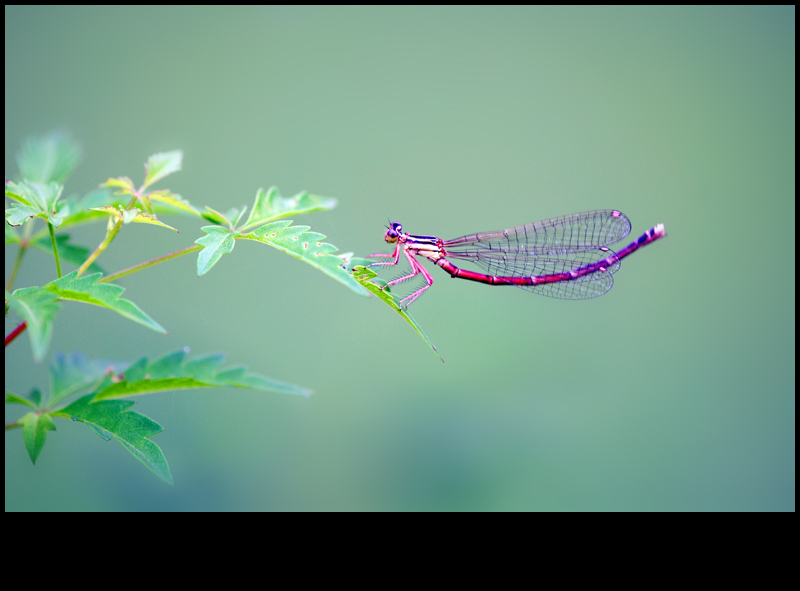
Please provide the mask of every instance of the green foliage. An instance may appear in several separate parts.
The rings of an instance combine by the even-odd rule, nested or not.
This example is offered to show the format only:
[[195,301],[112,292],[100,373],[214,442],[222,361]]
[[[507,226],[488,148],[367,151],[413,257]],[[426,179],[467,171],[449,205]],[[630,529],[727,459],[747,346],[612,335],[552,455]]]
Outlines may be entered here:
[[[45,358],[61,301],[74,301],[102,307],[162,334],[166,330],[133,302],[121,297],[125,290],[111,281],[192,252],[198,252],[197,275],[205,275],[224,255],[232,252],[237,239],[264,243],[309,264],[363,296],[370,291],[350,274],[354,258],[323,241],[326,236],[285,218],[334,208],[337,200],[301,192],[291,197],[282,197],[277,188],[259,189],[246,220],[247,207],[238,206],[223,213],[209,206],[198,207],[167,189],[152,189],[155,184],[181,169],[183,156],[180,150],[155,154],[145,162],[144,179],[139,187],[127,176],[112,177],[92,192],[63,198],[64,184],[80,158],[80,149],[65,136],[55,134],[27,142],[18,156],[20,180],[6,182],[6,245],[19,249],[6,286],[6,309],[23,321],[6,339],[7,345],[27,329],[35,361]],[[28,396],[6,391],[6,403],[29,407],[32,411],[6,424],[6,430],[20,428],[31,460],[35,462],[45,445],[47,432],[55,430],[54,418],[67,418],[83,423],[104,440],[115,439],[165,482],[173,483],[168,464],[160,448],[150,438],[164,429],[153,420],[130,409],[135,402],[121,399],[144,394],[198,388],[231,388],[307,396],[310,390],[253,373],[240,366],[224,367],[222,354],[207,355],[189,359],[183,349],[150,362],[146,356],[128,365],[91,359],[79,354],[56,355],[50,368],[51,386],[48,396],[33,388]],[[214,225],[200,228],[205,234],[191,246],[107,275],[96,262],[121,231],[132,229],[134,224],[143,223],[177,231],[156,216],[177,214],[206,220]],[[54,256],[56,277],[46,285],[10,290],[25,253],[32,247]],[[100,221],[106,222],[106,236],[95,248],[84,247],[62,230]],[[61,277],[61,261],[78,267]],[[68,404],[66,398],[79,396]]]
[[57,296],[53,293],[38,287],[17,289],[13,294],[6,293],[6,304],[10,310],[16,313],[26,324],[35,361],[41,361],[46,353],[52,333],[54,316],[61,306],[57,303]]
[[6,222],[12,226],[19,226],[37,217],[44,218],[54,226],[59,227],[63,220],[63,211],[58,211],[58,201],[63,190],[63,186],[54,182],[45,184],[31,181],[17,183],[6,182],[5,196],[15,201],[10,210],[6,210]]
[[[37,389],[33,389],[29,395],[25,396],[18,396],[6,391],[4,402],[25,405],[35,409],[39,408],[42,399],[40,391]],[[12,428],[17,425],[10,424]]]
[[181,169],[183,155],[181,151],[171,151],[173,152],[160,153],[150,156],[145,165],[145,179],[142,188],[146,188],[165,177]]
[[113,438],[120,442],[132,455],[168,484],[174,484],[167,462],[162,450],[148,438],[164,430],[162,426],[144,415],[128,410],[135,403],[131,401],[115,400],[92,402],[93,394],[80,398],[62,410],[59,415],[69,417],[86,425],[102,439],[107,441]]
[[401,316],[420,335],[443,362],[444,360],[438,352],[436,348],[418,324],[400,304],[400,301],[384,285],[372,281],[378,276],[375,272],[370,269],[360,265],[355,265],[353,271],[353,277],[371,293],[375,295]]
[[[104,440],[116,439],[138,459],[162,479],[171,484],[172,480],[166,460],[160,448],[148,438],[164,430],[155,421],[130,409],[136,403],[119,398],[142,394],[198,388],[234,388],[306,396],[311,393],[307,389],[250,372],[242,366],[223,367],[224,355],[212,354],[188,359],[186,350],[179,350],[151,362],[146,357],[129,364],[90,359],[80,354],[56,355],[55,362],[50,365],[51,385],[50,396],[44,397],[37,389],[25,397],[6,391],[6,402],[28,406],[35,410],[19,418],[15,426],[22,426],[25,445],[34,463],[45,443],[47,430],[56,430],[52,418],[67,418],[83,423]],[[59,408],[58,404],[71,395],[85,393],[71,403]]]
[[302,192],[290,198],[281,198],[277,187],[271,187],[268,191],[258,190],[250,216],[245,223],[245,227],[266,221],[279,219],[283,217],[303,214],[317,211],[333,209],[337,203],[335,199],[311,195],[306,192]]
[[282,198],[277,188],[273,187],[266,192],[261,189],[257,192],[253,208],[247,220],[241,227],[236,227],[245,213],[245,208],[236,208],[224,214],[207,207],[204,217],[218,225],[200,228],[207,234],[194,242],[203,248],[198,257],[197,271],[199,276],[204,275],[218,262],[223,255],[232,253],[237,239],[253,240],[273,247],[309,264],[363,296],[369,294],[343,266],[343,254],[336,255],[338,248],[328,243],[322,242],[327,236],[310,230],[309,226],[292,226],[290,220],[274,221],[291,215],[332,208],[337,201],[302,192],[291,198]]
[[113,382],[98,389],[95,400],[124,397],[163,391],[170,391],[184,389],[218,387],[231,387],[305,396],[311,395],[309,390],[249,372],[243,367],[223,368],[224,355],[207,355],[189,361],[185,359],[186,351],[180,350],[151,363],[146,358],[142,358],[125,369]]
[[61,184],[71,175],[80,159],[81,152],[78,146],[72,142],[66,134],[56,132],[43,137],[32,138],[25,142],[20,153],[17,158],[18,167],[22,178],[38,183],[44,183],[55,182]]
[[29,412],[17,421],[22,424],[24,442],[30,456],[32,462],[35,463],[46,441],[46,431],[50,430],[55,432],[56,428],[50,415],[46,413]]
[[78,270],[43,286],[19,289],[7,296],[7,304],[25,320],[28,325],[34,357],[38,361],[42,360],[47,350],[56,313],[61,308],[57,301],[70,300],[104,307],[157,332],[166,333],[165,329],[151,318],[132,302],[121,298],[124,288],[116,285],[96,283],[103,274],[98,273],[82,278],[77,278]]
[[97,208],[92,208],[92,210],[106,213],[126,224],[133,222],[138,223],[144,223],[156,225],[178,232],[178,230],[158,220],[154,214],[143,212],[135,207],[128,209],[119,206],[109,205],[105,205]]
[[121,372],[122,368],[117,364],[102,360],[90,359],[80,353],[75,352],[68,355],[57,353],[54,357],[54,362],[48,367],[51,379],[50,400],[49,404],[52,405],[67,397],[92,388],[96,389],[100,387],[100,382],[107,379],[110,381],[116,372]]
[[130,199],[117,194],[112,194],[107,188],[99,187],[82,196],[72,196],[62,200],[62,210],[66,215],[59,228],[62,229],[87,223],[106,220],[108,215],[104,212],[97,209],[107,206],[125,206]]
[[70,300],[105,307],[131,320],[151,329],[165,334],[166,330],[142,311],[136,304],[119,296],[126,290],[118,285],[96,283],[103,274],[99,273],[80,278],[77,277],[78,271],[73,272],[44,286],[44,288],[58,295],[60,300]]
[[357,293],[365,295],[367,293],[344,268],[342,259],[333,255],[338,249],[331,244],[323,242],[325,235],[309,231],[309,226],[290,226],[291,222],[285,220],[266,224],[258,228],[245,237],[253,239],[276,248],[309,264],[344,284]]
[[219,226],[207,226],[200,229],[208,235],[196,240],[195,243],[204,247],[199,254],[197,264],[197,275],[201,276],[208,272],[218,261],[223,255],[228,254],[233,251],[235,241],[236,233]]

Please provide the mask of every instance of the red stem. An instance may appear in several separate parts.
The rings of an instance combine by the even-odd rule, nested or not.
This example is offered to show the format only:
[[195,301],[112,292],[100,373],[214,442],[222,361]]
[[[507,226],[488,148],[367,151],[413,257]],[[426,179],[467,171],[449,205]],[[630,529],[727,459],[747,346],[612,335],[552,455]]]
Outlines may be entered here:
[[5,337],[5,345],[6,347],[20,334],[27,328],[26,322],[22,322],[21,324],[17,326],[14,330]]

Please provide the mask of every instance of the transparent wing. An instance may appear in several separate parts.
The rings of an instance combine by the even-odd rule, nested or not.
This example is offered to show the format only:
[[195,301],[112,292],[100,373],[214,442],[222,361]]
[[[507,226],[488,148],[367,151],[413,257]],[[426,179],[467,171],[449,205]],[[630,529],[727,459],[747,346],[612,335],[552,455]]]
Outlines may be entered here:
[[[507,253],[499,251],[475,249],[458,252],[448,252],[448,259],[458,259],[472,262],[483,269],[489,275],[500,277],[524,277],[552,275],[572,271],[616,254],[607,248],[588,251],[565,253],[563,258],[548,256],[535,256],[519,253]],[[613,285],[613,274],[621,267],[618,259],[612,264],[572,280],[534,285],[517,285],[522,289],[545,296],[563,299],[588,299],[604,295]]]
[[498,251],[503,253],[536,256],[548,255],[554,257],[587,251],[594,251],[601,247],[615,243],[627,236],[631,229],[631,223],[625,215],[615,210],[596,210],[588,212],[566,215],[519,226],[501,231],[472,234],[444,242],[443,245],[448,254],[462,252],[466,249],[486,251]]

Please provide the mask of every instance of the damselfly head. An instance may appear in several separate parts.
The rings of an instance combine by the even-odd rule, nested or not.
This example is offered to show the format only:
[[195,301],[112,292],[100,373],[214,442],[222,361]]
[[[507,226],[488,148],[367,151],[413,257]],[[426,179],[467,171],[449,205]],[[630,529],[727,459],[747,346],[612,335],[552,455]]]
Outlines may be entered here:
[[392,222],[385,233],[384,239],[388,243],[396,243],[399,237],[402,232],[402,227],[400,223]]

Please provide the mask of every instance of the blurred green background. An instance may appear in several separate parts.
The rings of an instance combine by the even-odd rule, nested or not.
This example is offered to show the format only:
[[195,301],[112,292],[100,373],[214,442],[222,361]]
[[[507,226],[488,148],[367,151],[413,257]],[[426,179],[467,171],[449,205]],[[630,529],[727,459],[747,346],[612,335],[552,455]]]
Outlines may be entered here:
[[[285,196],[303,190],[340,199],[337,210],[299,217],[345,252],[387,252],[382,237],[386,220],[401,221],[407,231],[449,238],[596,208],[619,208],[632,219],[634,237],[661,221],[669,236],[624,261],[613,291],[597,300],[569,302],[454,280],[426,263],[437,283],[410,310],[447,361],[443,364],[399,317],[375,299],[360,298],[322,273],[271,248],[243,241],[204,278],[195,277],[195,257],[182,258],[124,279],[126,295],[170,331],[166,338],[104,310],[66,303],[56,323],[51,350],[121,360],[155,357],[187,345],[194,353],[225,352],[230,363],[314,389],[311,399],[243,391],[205,390],[141,397],[135,407],[167,428],[153,439],[166,452],[176,485],[167,487],[116,443],[105,444],[82,425],[59,420],[34,468],[17,429],[5,435],[5,510],[794,510],[795,504],[795,89],[795,7],[673,8],[5,8],[5,176],[16,179],[15,154],[26,137],[62,127],[83,144],[84,160],[65,191],[85,193],[112,175],[142,179],[144,159],[156,151],[183,149],[184,170],[157,185],[219,210],[251,203],[257,188],[278,185]],[[151,226],[128,227],[99,262],[110,272],[186,246],[202,235],[196,219],[169,217],[181,235]],[[33,365],[27,334],[6,350],[5,388],[18,393],[49,386],[46,365]],[[53,278],[53,259],[32,251],[14,287],[43,284]],[[97,245],[104,228],[72,233],[86,246]],[[22,414],[16,406],[6,411],[6,421]],[[6,274],[15,251],[6,248]],[[6,334],[18,323],[7,317]]]

